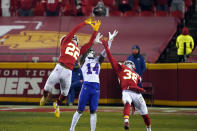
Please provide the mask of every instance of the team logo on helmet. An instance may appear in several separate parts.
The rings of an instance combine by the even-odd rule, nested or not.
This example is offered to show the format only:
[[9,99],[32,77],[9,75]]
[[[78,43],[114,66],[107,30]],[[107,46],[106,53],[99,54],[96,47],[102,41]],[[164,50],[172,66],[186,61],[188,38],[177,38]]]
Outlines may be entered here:
[[123,64],[130,68],[131,70],[135,71],[136,68],[134,62],[128,60],[123,63]]

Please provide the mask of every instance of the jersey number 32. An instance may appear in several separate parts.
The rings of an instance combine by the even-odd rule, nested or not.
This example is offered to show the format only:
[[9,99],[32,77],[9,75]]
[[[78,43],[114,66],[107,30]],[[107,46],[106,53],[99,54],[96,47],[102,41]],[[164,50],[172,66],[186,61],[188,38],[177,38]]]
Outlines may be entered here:
[[79,55],[80,49],[73,44],[74,43],[69,43],[68,46],[65,51],[65,54],[67,54],[74,57],[76,61],[78,59]]

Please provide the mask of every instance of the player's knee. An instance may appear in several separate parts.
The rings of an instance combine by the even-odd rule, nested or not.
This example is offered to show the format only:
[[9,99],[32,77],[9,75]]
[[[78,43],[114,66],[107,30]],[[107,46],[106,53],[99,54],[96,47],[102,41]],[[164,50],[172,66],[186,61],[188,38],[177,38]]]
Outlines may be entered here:
[[128,99],[124,99],[123,102],[125,105],[127,103],[131,105],[132,101]]
[[68,95],[68,91],[66,90],[62,90],[61,92],[61,96],[62,95],[66,97]]
[[96,110],[90,110],[90,114],[95,114],[96,112]]

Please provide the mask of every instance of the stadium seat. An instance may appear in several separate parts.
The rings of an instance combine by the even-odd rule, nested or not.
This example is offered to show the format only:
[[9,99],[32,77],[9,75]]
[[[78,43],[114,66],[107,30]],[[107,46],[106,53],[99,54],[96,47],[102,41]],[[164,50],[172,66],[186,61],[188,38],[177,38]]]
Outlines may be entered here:
[[152,11],[144,11],[140,12],[139,16],[153,16],[154,15]]
[[103,2],[106,6],[111,7],[113,7],[115,3],[115,1],[113,0],[103,0]]
[[148,103],[149,100],[151,103],[151,107],[154,101],[154,87],[152,82],[142,82],[142,87],[143,87],[145,91],[146,92],[142,94],[147,103]]
[[182,23],[181,22],[184,18],[184,14],[180,11],[172,11],[174,12],[170,12],[170,16],[173,16],[177,18],[178,22],[178,23]]
[[89,0],[89,4],[93,5],[91,6],[96,6],[99,1],[100,0]]
[[113,10],[109,11],[109,16],[122,16],[122,12],[118,10]]
[[92,5],[85,5],[87,6],[82,6],[82,11],[85,16],[90,16],[92,13],[92,7],[93,9]]
[[168,16],[168,12],[164,11],[156,11],[155,14],[155,16]]
[[37,4],[34,9],[34,16],[44,16],[45,10],[42,3],[37,3]]
[[139,15],[137,11],[133,11],[132,9],[132,11],[128,11],[124,13],[124,16],[138,16]]
[[76,11],[77,10],[73,9],[73,7],[69,5],[65,5],[63,13],[64,16],[71,16],[76,15]]

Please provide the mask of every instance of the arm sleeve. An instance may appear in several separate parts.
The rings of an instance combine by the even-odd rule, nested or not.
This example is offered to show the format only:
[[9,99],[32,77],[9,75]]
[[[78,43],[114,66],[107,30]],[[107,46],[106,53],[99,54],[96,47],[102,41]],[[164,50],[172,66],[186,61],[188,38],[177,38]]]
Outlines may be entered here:
[[104,43],[107,41],[103,41],[103,44],[106,52],[109,60],[111,64],[113,69],[117,72],[119,72],[120,68],[120,67],[117,62],[113,57],[111,54],[107,45],[107,43]]
[[87,52],[88,50],[92,45],[96,37],[97,33],[97,31],[94,31],[88,43],[87,43],[83,46],[81,47],[80,54],[81,55]]
[[102,55],[100,55],[98,59],[98,60],[100,64],[104,61],[105,57]]
[[191,38],[192,50],[194,49],[194,41],[192,37]]
[[[107,54],[106,53],[105,48],[101,53],[99,59],[99,63],[101,64],[104,60]],[[110,50],[112,42],[108,40],[108,47]]]
[[177,36],[176,43],[176,47],[179,48],[179,42],[177,41],[179,41]]
[[81,22],[83,23],[78,24],[70,33],[66,35],[66,37],[63,41],[63,43],[71,41],[75,33],[81,28],[85,25],[87,24],[85,22]]

